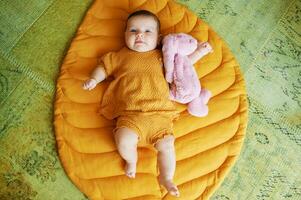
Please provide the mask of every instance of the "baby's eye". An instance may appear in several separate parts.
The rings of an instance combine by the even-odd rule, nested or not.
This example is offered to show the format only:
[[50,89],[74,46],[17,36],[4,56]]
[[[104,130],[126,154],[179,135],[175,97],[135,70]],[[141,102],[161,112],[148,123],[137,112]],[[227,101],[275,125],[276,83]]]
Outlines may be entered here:
[[136,29],[130,29],[130,32],[136,32]]
[[146,30],[147,31],[144,31],[148,33],[152,31],[150,30]]

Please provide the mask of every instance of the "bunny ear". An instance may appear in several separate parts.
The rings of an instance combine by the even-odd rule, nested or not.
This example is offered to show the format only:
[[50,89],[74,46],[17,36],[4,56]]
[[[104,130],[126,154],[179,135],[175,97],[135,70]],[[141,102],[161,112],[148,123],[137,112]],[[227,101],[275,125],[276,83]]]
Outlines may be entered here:
[[177,41],[175,37],[171,34],[166,36],[165,36],[163,40],[162,52],[163,56],[163,60],[165,71],[165,77],[167,81],[167,82],[171,83],[173,80],[174,62],[176,51],[177,45]]
[[178,33],[178,35],[177,33],[175,37],[178,39],[185,38],[187,34],[183,33]]
[[175,36],[173,34],[169,34],[169,35],[164,36],[163,41],[162,39],[163,50],[168,50],[175,45],[173,44],[175,40]]

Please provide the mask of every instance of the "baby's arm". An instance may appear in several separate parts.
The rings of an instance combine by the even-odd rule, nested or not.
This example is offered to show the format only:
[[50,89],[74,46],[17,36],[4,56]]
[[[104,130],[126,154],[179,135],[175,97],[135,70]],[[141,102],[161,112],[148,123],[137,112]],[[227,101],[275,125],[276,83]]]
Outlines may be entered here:
[[205,43],[198,43],[198,47],[197,48],[193,53],[188,56],[188,57],[190,60],[192,64],[194,64],[200,59],[209,53],[213,52],[213,50],[211,46],[208,42],[203,42]]
[[106,73],[103,65],[102,63],[98,65],[93,71],[89,79],[84,82],[83,87],[84,90],[91,90],[95,88],[97,84],[101,82],[106,78]]

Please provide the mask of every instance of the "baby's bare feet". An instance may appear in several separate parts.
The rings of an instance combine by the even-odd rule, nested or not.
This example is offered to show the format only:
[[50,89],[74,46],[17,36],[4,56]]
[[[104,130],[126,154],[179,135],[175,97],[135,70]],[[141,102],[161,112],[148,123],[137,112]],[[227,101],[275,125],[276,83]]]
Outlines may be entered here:
[[160,178],[159,177],[159,181],[161,185],[163,185],[170,194],[171,195],[177,197],[181,196],[180,195],[180,193],[176,185],[170,180],[164,180]]
[[89,79],[84,82],[82,87],[83,87],[84,90],[91,90],[95,88],[97,84],[97,81],[96,80],[92,78],[93,79]]
[[136,163],[128,163],[127,161],[125,168],[125,172],[126,176],[128,176],[130,178],[135,178],[136,170]]

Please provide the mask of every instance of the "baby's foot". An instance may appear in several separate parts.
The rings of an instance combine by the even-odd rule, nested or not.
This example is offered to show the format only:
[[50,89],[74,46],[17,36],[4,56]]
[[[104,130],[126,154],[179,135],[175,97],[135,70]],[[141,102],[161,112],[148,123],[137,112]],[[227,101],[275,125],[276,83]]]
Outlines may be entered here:
[[125,172],[126,176],[128,176],[130,178],[135,178],[136,170],[136,163],[128,163],[127,161],[125,168]]
[[172,196],[179,197],[180,195],[179,191],[177,187],[171,180],[167,180],[159,179],[160,184],[164,186],[166,189]]

